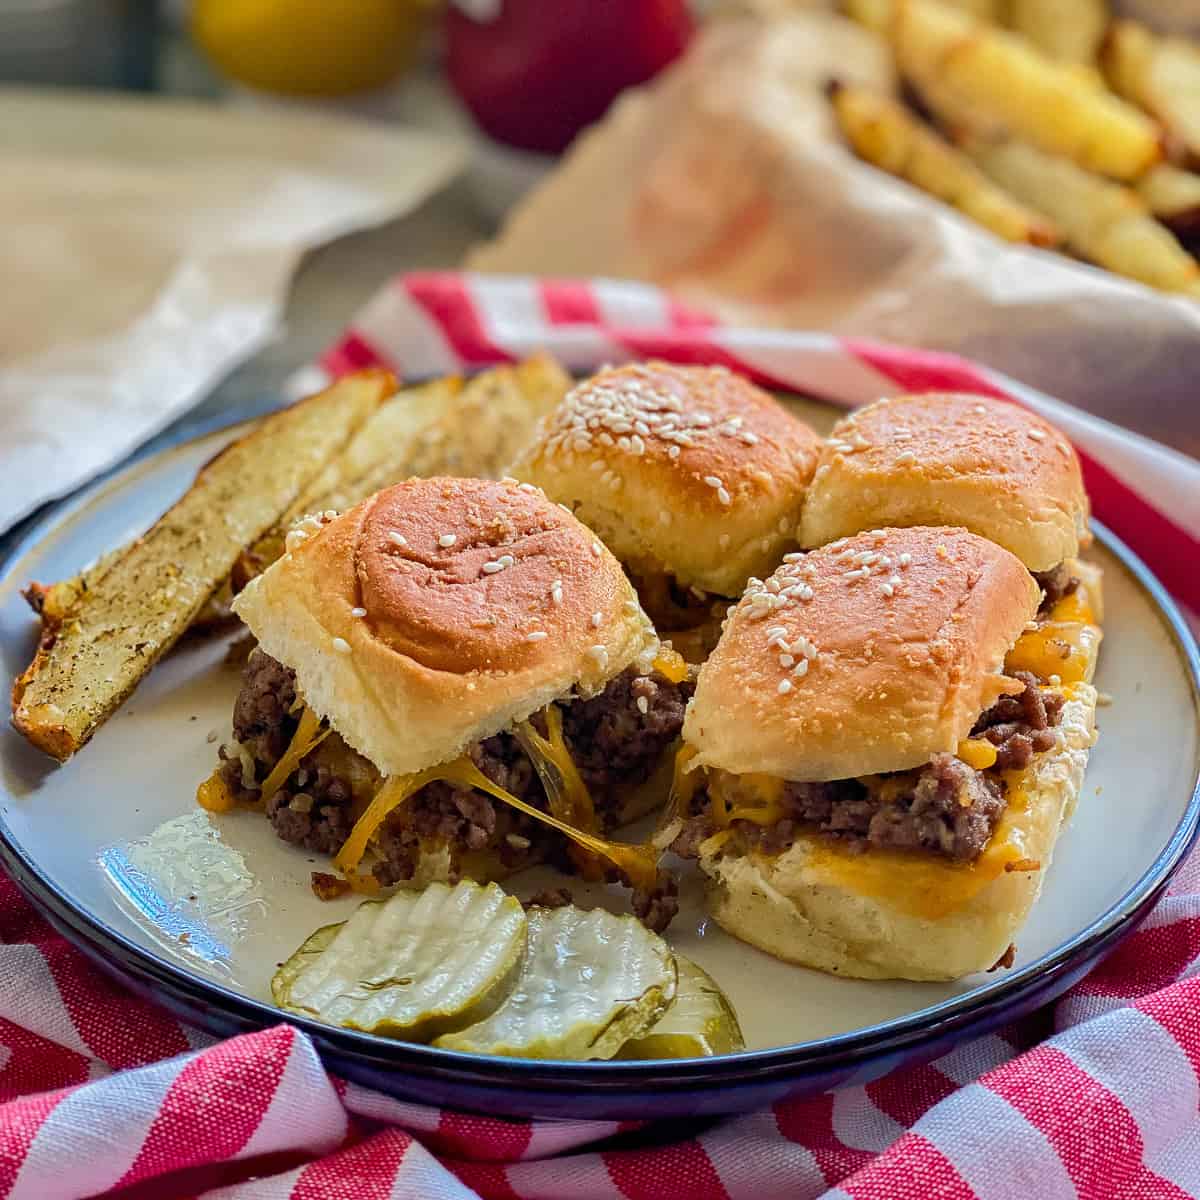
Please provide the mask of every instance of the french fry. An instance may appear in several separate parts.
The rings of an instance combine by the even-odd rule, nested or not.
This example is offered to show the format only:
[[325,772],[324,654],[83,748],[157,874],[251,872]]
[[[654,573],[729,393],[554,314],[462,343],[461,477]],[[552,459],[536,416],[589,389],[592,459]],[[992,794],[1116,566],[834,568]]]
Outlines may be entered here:
[[1169,164],[1159,164],[1138,181],[1137,190],[1153,214],[1181,238],[1194,238],[1200,234],[1200,176]]
[[1046,55],[1059,61],[1093,67],[1110,18],[1107,0],[1055,0],[1049,4],[1046,0],[1009,0],[1009,23],[1015,31],[1025,36]]
[[966,146],[971,156],[990,177],[1013,194],[1057,222],[1069,247],[1082,257],[1113,272],[1165,291],[1198,294],[1200,290],[1200,266],[1179,244],[1175,237],[1152,217],[1144,199],[1134,190],[1090,174],[1067,160],[1056,158],[1017,141],[995,142],[976,140]]
[[1110,85],[1120,95],[1142,107],[1162,122],[1168,133],[1168,144],[1179,157],[1200,160],[1200,49],[1183,38],[1157,36],[1144,26],[1131,21],[1119,21],[1111,27],[1101,49],[1101,64]]
[[832,85],[831,98],[840,128],[855,152],[868,162],[928,192],[1008,241],[1050,247],[1061,240],[1054,224],[1013,198],[994,184],[970,159],[925,126],[903,104],[865,88]]
[[935,0],[898,0],[891,35],[899,69],[942,123],[950,129],[991,137],[1016,135],[1050,154],[1063,155],[1085,168],[1121,180],[1134,180],[1162,157],[1158,126],[1137,108],[1081,79],[1076,68],[1052,61],[1018,35],[981,24]]
[[386,372],[370,371],[347,377],[324,392],[269,417],[207,464],[182,498],[83,592],[58,629],[44,637],[33,662],[13,685],[13,724],[32,744],[62,762],[79,750],[182,634],[224,581],[245,545],[261,536],[396,387]]

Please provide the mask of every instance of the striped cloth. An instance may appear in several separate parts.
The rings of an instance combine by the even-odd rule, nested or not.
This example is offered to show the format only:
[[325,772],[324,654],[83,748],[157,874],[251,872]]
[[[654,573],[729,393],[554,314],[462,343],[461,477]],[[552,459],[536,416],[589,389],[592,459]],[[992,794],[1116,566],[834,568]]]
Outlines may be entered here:
[[[716,1123],[647,1125],[570,1121],[512,1122],[404,1104],[327,1076],[306,1036],[286,1024],[215,1044],[96,972],[0,878],[0,1197],[54,1200],[126,1192],[131,1197],[220,1197],[226,1200],[608,1200],[811,1200],[1069,1200],[1171,1200],[1200,1195],[1200,858],[1193,856],[1144,925],[1051,1010],[874,1083]],[[812,335],[721,329],[648,287],[422,274],[399,279],[376,298],[322,364],[331,373],[384,361],[409,377],[514,358],[542,346],[581,369],[634,354],[726,364],[764,381],[850,405],[899,389],[958,388],[1018,399],[1067,429],[1081,450],[1099,516],[1136,546],[1180,596],[1200,608],[1195,558],[1200,530],[1200,466],[962,360]]]

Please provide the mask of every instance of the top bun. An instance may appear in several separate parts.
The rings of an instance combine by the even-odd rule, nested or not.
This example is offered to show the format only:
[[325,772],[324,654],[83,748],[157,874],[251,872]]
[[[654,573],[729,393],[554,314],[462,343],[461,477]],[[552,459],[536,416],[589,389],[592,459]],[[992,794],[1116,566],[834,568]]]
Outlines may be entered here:
[[334,519],[309,518],[289,535],[288,553],[247,586],[233,605],[268,654],[295,670],[300,694],[345,740],[386,774],[404,774],[453,759],[472,743],[493,735],[568,693],[595,694],[634,661],[651,660],[658,642],[620,566],[588,529],[530,485],[449,478],[415,479],[388,488]]
[[960,525],[1005,547],[1019,557],[1030,571],[1045,571],[1072,556],[1088,541],[1089,506],[1077,457],[1065,436],[1041,418],[1013,403],[963,394],[931,394],[883,399],[850,415],[835,426],[823,452],[804,509],[800,538],[805,546],[817,546],[864,529],[911,525]]
[[572,508],[635,574],[671,573],[681,585],[724,596],[738,596],[751,574],[766,574],[794,542],[804,490],[814,471],[821,443],[817,434],[760,389],[722,367],[689,367],[652,362],[606,369],[575,387],[542,425],[539,435],[512,471],[544,487],[548,495]]
[[766,582],[753,581],[732,613],[719,645],[702,669],[682,733],[702,764],[735,773],[761,772],[791,780],[822,781],[913,768],[940,751],[953,751],[981,713],[1002,694],[1021,692],[1023,684],[999,674],[1005,655],[1037,610],[1041,591],[1018,559],[993,543],[959,528],[911,528],[871,531],[789,560]]

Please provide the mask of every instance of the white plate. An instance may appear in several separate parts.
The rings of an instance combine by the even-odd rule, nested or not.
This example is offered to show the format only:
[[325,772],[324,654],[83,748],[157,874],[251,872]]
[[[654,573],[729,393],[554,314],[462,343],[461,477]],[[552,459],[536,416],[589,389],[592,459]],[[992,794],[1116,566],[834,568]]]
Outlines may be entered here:
[[[96,954],[115,941],[153,963],[152,977],[214,1005],[207,981],[235,996],[269,1002],[269,980],[276,966],[316,927],[344,917],[357,901],[319,902],[310,891],[309,871],[326,863],[277,839],[263,816],[240,811],[211,819],[194,804],[195,787],[214,767],[217,738],[226,739],[240,673],[221,664],[228,638],[187,645],[154,670],[133,697],[71,763],[56,767],[7,728],[0,737],[0,831],[19,880]],[[737,1009],[750,1050],[792,1046],[886,1027],[941,1005],[928,1019],[979,1008],[993,1025],[1005,1006],[1037,987],[1042,963],[1060,974],[1086,959],[1166,879],[1195,824],[1198,735],[1194,667],[1189,665],[1181,624],[1162,608],[1163,597],[1114,551],[1098,546],[1093,556],[1105,568],[1105,635],[1097,684],[1113,701],[1099,713],[1100,734],[1073,823],[1061,839],[1041,900],[1020,936],[1015,970],[943,984],[857,982],[788,966],[736,941],[704,918],[694,880],[685,884],[683,905],[668,937],[719,981]],[[3,671],[10,678],[25,666],[34,648],[35,623],[17,589],[27,581],[64,578],[100,552],[141,531],[187,487],[194,473],[230,436],[228,430],[150,456],[66,504],[25,537],[0,584],[0,649]],[[513,880],[514,891],[529,892],[546,884],[546,871]],[[175,853],[159,852],[166,839]]]

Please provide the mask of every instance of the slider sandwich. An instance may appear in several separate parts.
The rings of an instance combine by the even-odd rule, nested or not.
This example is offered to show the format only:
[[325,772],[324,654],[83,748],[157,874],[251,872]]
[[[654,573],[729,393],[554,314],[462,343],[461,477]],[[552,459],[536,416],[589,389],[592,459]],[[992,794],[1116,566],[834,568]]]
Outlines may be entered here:
[[701,864],[712,914],[727,931],[780,958],[838,974],[866,978],[953,979],[1011,961],[1013,940],[1038,895],[1061,828],[1074,808],[1094,735],[1095,690],[1089,682],[1050,681],[1012,663],[1013,649],[1038,610],[1040,590],[1017,556],[961,528],[918,527],[869,531],[786,561],[771,577],[749,589],[731,614],[720,643],[702,668],[685,723],[672,811],[659,839]]
[[289,534],[286,554],[242,590],[233,607],[257,640],[234,708],[233,742],[197,798],[211,810],[250,805],[263,811],[282,840],[330,856],[350,887],[369,892],[401,882],[492,880],[546,859],[597,878],[616,875],[635,887],[635,909],[648,923],[663,925],[674,910],[673,884],[658,873],[652,848],[612,843],[603,835],[657,806],[666,794],[660,762],[679,732],[688,691],[686,665],[659,642],[619,564],[587,528],[529,483],[414,478],[383,491],[341,515],[309,518]]
[[1034,629],[1029,630],[1014,654],[1012,666],[1066,682],[1091,680],[1096,661],[1102,605],[1100,570],[1076,557],[1091,541],[1088,525],[1090,508],[1077,455],[1064,434],[1040,417],[1016,404],[968,394],[927,394],[883,399],[847,416],[835,426],[823,450],[804,505],[800,542],[807,547],[821,546],[863,530],[911,525],[959,525],[1006,548],[1023,562],[1043,591]]
[[804,491],[816,467],[821,438],[763,391],[723,367],[691,367],[652,362],[605,369],[578,385],[542,423],[538,434],[512,472],[538,485],[596,531],[623,564],[657,628],[691,659],[700,661],[715,642],[729,598],[738,597],[750,576],[768,574],[795,542]]

